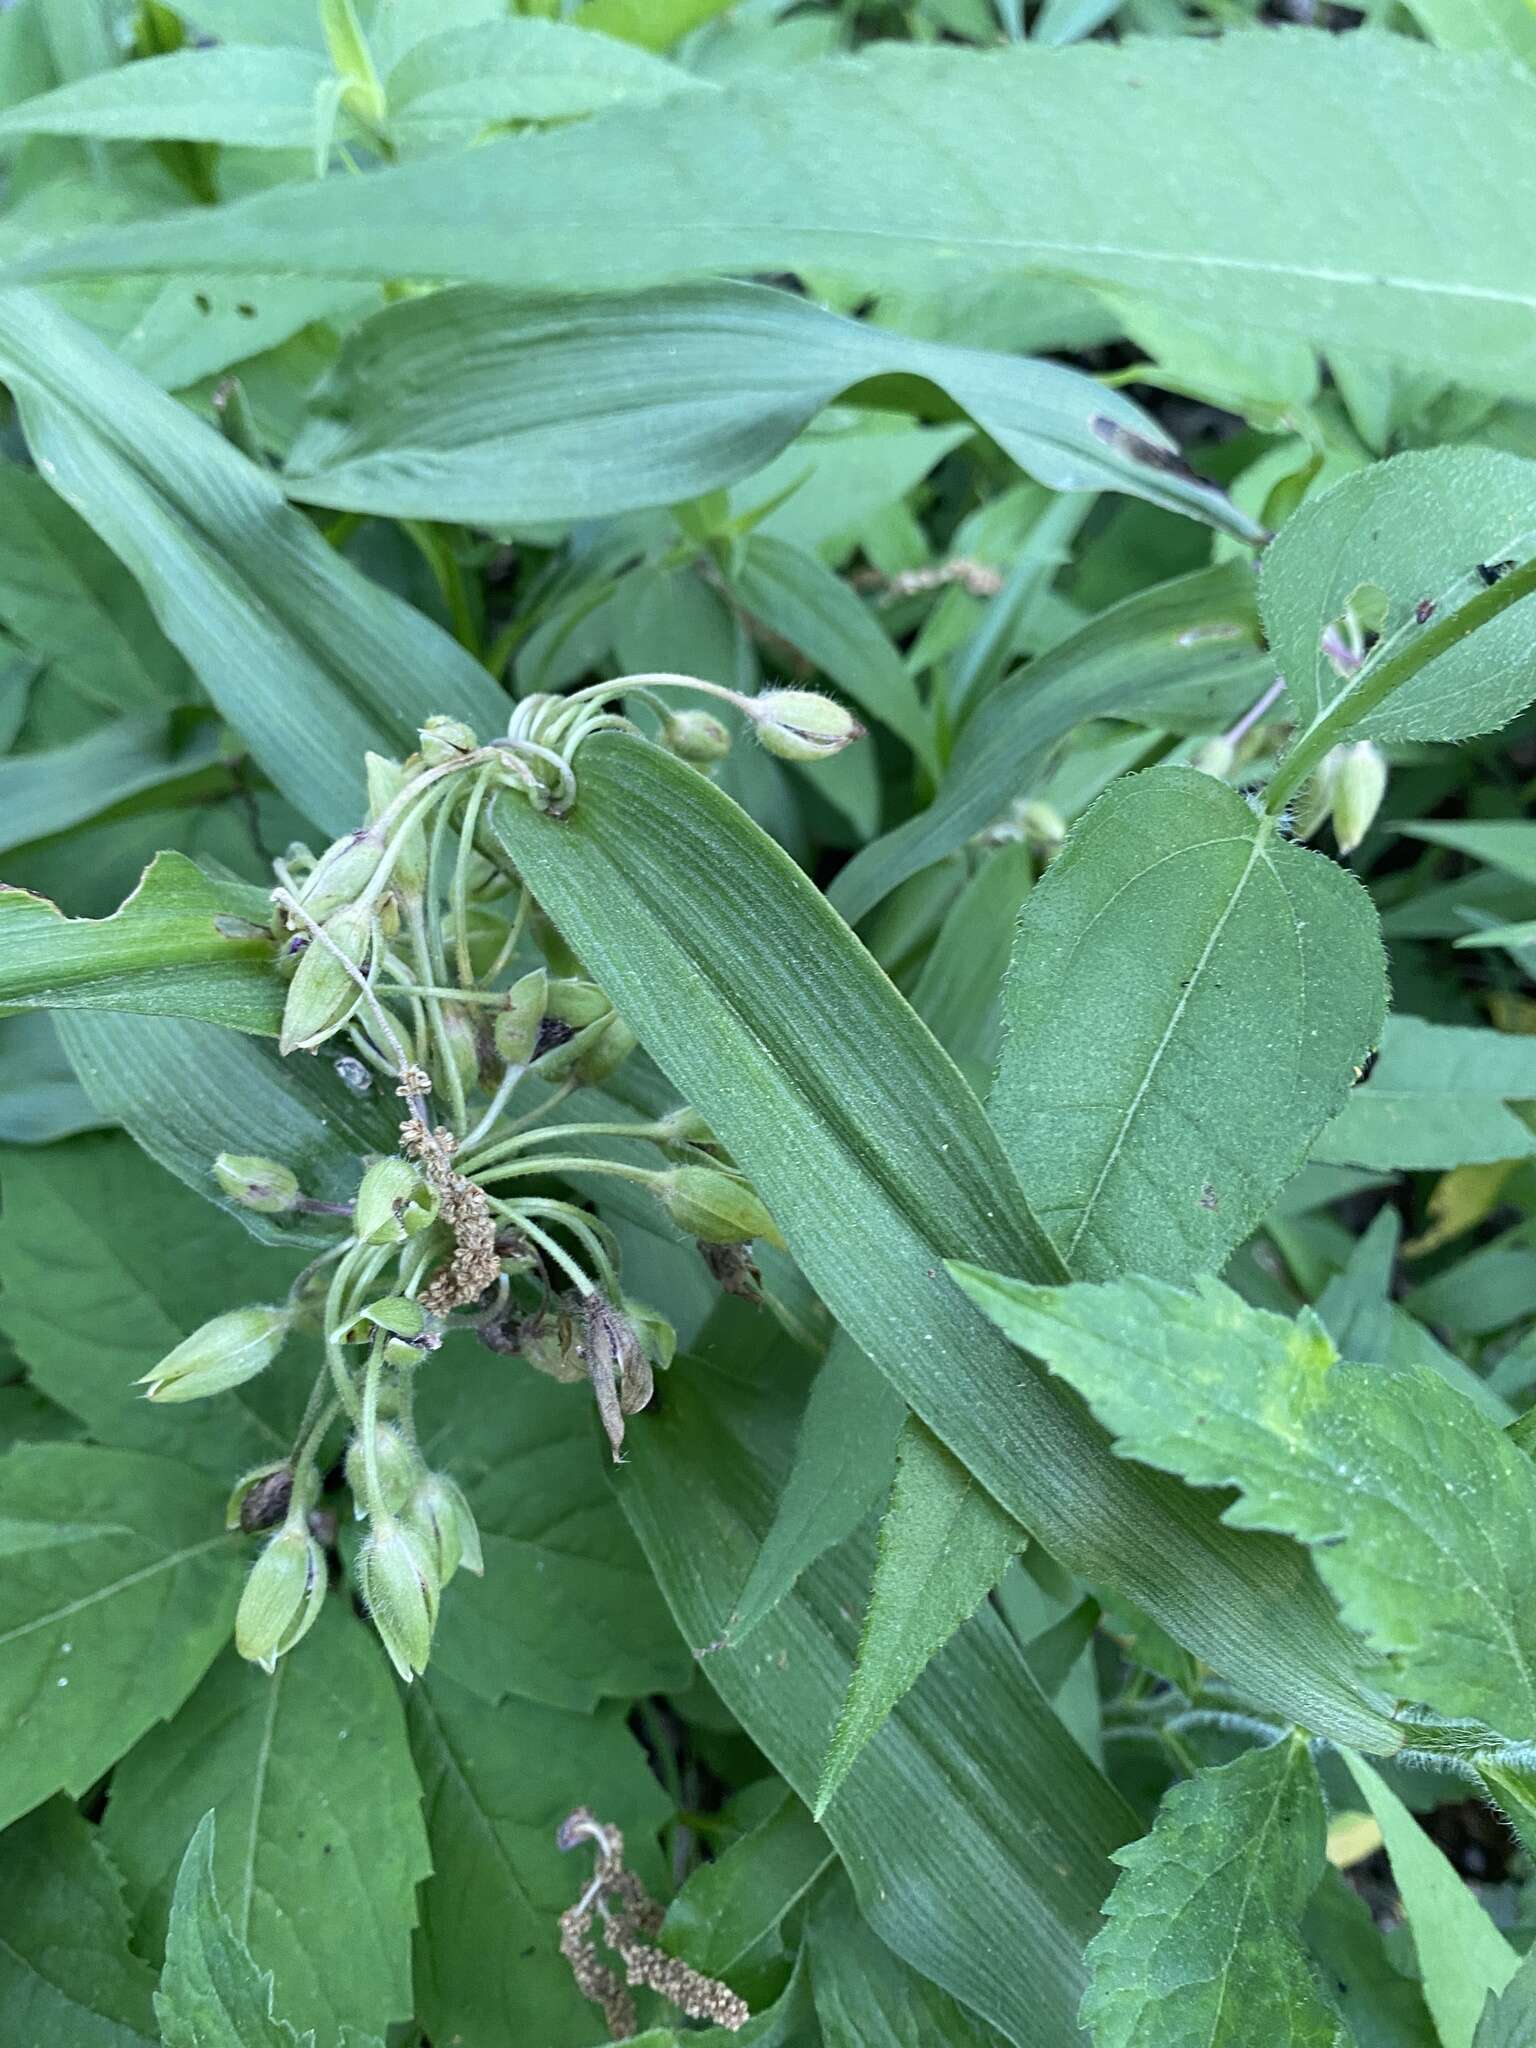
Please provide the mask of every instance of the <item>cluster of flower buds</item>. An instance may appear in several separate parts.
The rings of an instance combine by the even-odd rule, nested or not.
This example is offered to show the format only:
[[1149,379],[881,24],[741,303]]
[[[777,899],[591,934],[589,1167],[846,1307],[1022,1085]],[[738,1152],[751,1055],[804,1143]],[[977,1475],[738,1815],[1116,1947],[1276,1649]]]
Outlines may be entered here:
[[[359,1592],[398,1671],[407,1680],[426,1665],[442,1591],[458,1569],[482,1569],[471,1507],[450,1477],[425,1466],[414,1422],[416,1378],[454,1327],[560,1380],[586,1383],[614,1458],[676,1349],[673,1328],[624,1287],[616,1236],[591,1205],[590,1184],[619,1179],[645,1190],[674,1227],[695,1240],[723,1289],[764,1299],[753,1243],[782,1244],[768,1210],[691,1107],[651,1119],[555,1118],[570,1095],[607,1082],[636,1048],[635,1034],[503,863],[485,854],[484,807],[510,789],[557,813],[575,800],[571,761],[587,733],[622,722],[612,704],[690,678],[631,678],[565,699],[522,699],[506,738],[486,744],[458,720],[431,719],[408,761],[368,757],[369,817],[317,856],[295,847],[278,864],[274,922],[287,989],[279,1046],[287,1053],[333,1045],[353,1089],[387,1076],[404,1105],[397,1153],[363,1160],[356,1185],[308,1192],[296,1163],[230,1151],[212,1162],[212,1176],[223,1198],[322,1248],[283,1304],[234,1309],[186,1338],[142,1381],[150,1399],[181,1402],[237,1386],[268,1367],[293,1329],[318,1330],[323,1356],[290,1456],[243,1478],[231,1503],[231,1526],[265,1539],[241,1600],[236,1632],[240,1652],[268,1669],[310,1629],[337,1567],[335,1515],[321,1504],[322,1472],[340,1469],[364,1528],[355,1563]],[[834,752],[859,730],[842,707],[806,691],[776,691],[751,699],[699,684],[729,699],[771,751],[805,761]],[[700,763],[718,758],[730,735],[711,713],[656,711],[663,742]]]

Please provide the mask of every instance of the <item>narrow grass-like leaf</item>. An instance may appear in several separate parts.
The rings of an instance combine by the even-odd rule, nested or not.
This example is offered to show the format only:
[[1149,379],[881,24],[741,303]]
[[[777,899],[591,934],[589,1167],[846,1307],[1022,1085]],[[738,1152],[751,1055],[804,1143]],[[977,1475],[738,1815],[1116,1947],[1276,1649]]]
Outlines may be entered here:
[[431,1869],[400,1697],[378,1643],[335,1596],[297,1654],[282,1658],[270,1676],[228,1650],[172,1722],[151,1731],[115,1773],[103,1838],[124,1874],[142,1953],[160,1954],[182,1853],[202,1814],[212,1811],[217,1829],[211,1868],[233,1931],[272,1973],[276,2009],[314,2025],[329,2039],[345,2025],[378,2033],[412,2009],[410,1957],[418,1885]]
[[1399,828],[1405,836],[1456,851],[1527,883],[1536,884],[1536,823],[1521,821],[1437,821],[1425,824],[1405,825]]
[[1150,1834],[1116,1855],[1124,1871],[1106,1908],[1107,1925],[1088,1951],[1094,1977],[1081,2014],[1098,2048],[1147,2048],[1177,2042],[1181,2048],[1244,2048],[1261,2041],[1273,2048],[1347,2048],[1351,2038],[1324,1994],[1298,1937],[1302,1916],[1325,1871],[1325,1804],[1306,1739],[1293,1735],[1220,1768],[1204,1770],[1167,1794]]
[[15,2043],[69,2043],[71,2048],[147,2048],[157,2033],[152,2010],[153,1975],[132,1951],[120,1880],[102,1850],[98,1834],[65,1799],[55,1799],[6,1831],[0,1862],[0,2006]]
[[1525,1157],[1536,1152],[1536,1135],[1509,1104],[1536,1100],[1536,1041],[1519,1034],[1435,1023],[1408,1015],[1389,1018],[1382,1033],[1380,1056],[1365,1083],[1352,1091],[1340,1113],[1326,1126],[1310,1150],[1314,1159],[1387,1171],[1441,1169]]
[[0,1465],[0,1537],[7,1567],[0,1583],[0,1712],[0,1821],[8,1822],[61,1788],[77,1798],[156,1722],[177,1710],[209,1664],[232,1624],[241,1573],[238,1547],[222,1528],[226,1489],[190,1467],[133,1452],[62,1443],[16,1447]]
[[180,51],[83,77],[0,113],[0,138],[36,135],[75,136],[109,139],[170,139],[276,149],[311,149],[320,129],[319,95],[331,72],[321,59],[293,49],[234,47]]
[[856,1663],[846,1700],[818,1784],[815,1810],[819,1818],[862,1750],[935,1653],[987,1595],[1026,1540],[1022,1530],[918,1419],[909,1417],[898,1446],[895,1480],[881,1527],[874,1579]]
[[1124,489],[1255,539],[1258,531],[1215,488],[1185,471],[1166,435],[1143,410],[1079,372],[1053,364],[918,340],[832,314],[795,295],[747,283],[684,286],[621,298],[532,298],[466,288],[390,307],[355,333],[318,400],[319,416],[291,453],[287,481],[293,496],[342,508],[501,523],[591,516],[696,497],[759,470],[837,395],[942,417],[968,415],[1028,472],[1055,489]]
[[1416,1950],[1425,1998],[1436,2024],[1442,2048],[1472,2048],[1487,1997],[1501,1992],[1515,1974],[1520,1959],[1476,1897],[1390,1786],[1364,1759],[1345,1752],[1344,1761],[1380,1827]]
[[817,1898],[807,1933],[816,2011],[824,2048],[997,2048],[1003,2037],[925,1978],[899,1962],[859,1917],[847,1883],[827,1887]]
[[1005,1038],[989,1106],[1008,1154],[1073,1274],[1089,1279],[1136,1271],[1179,1281],[1215,1268],[1253,1230],[1345,1095],[1379,1033],[1386,1002],[1385,965],[1371,901],[1355,880],[1331,860],[1288,844],[1232,789],[1193,769],[1163,768],[1117,781],[1084,817],[1024,904],[1003,999]]
[[561,823],[508,798],[491,815],[503,857],[516,866],[684,1098],[694,1103],[754,1180],[808,1278],[856,1342],[1002,1506],[1087,1582],[1113,1584],[1239,1685],[1321,1731],[1359,1729],[1358,1744],[1394,1749],[1400,1738],[1359,1679],[1358,1653],[1292,1546],[1222,1530],[1213,1503],[1186,1489],[1147,1478],[1113,1456],[1077,1400],[1002,1344],[946,1279],[941,1260],[996,1246],[995,1263],[1051,1279],[1061,1270],[972,1094],[905,1003],[796,866],[711,784],[652,746],[623,734],[597,733],[580,750],[576,809]]
[[[989,52],[886,46],[857,60],[835,58],[798,67],[792,95],[773,66],[687,103],[618,109],[562,134],[495,143],[457,159],[294,189],[29,253],[28,275],[279,266],[333,275],[454,278],[527,290],[619,290],[703,274],[830,270],[872,288],[916,287],[930,293],[1034,273],[1141,296],[1169,314],[1419,365],[1480,390],[1536,393],[1535,286],[1523,244],[1505,228],[1536,204],[1536,165],[1529,147],[1536,83],[1497,58],[1459,57],[1386,35],[1327,37],[1302,31]],[[1275,204],[1274,164],[1287,165],[1285,204]],[[836,177],[828,177],[828,137],[838,137]]]
[[[1086,1980],[1081,1958],[1110,1879],[1108,1852],[1135,1830],[1132,1816],[1069,1736],[1028,1676],[1000,1617],[984,1609],[926,1669],[866,1748],[823,1820],[872,1927],[905,1961],[1001,2028],[1016,2048],[1058,2048],[1075,2038],[1075,2011]],[[664,1406],[634,1419],[635,1453],[617,1478],[618,1492],[685,1635],[696,1644],[714,1641],[768,1520],[792,1446],[784,1389],[803,1381],[803,1363],[780,1351],[766,1372],[726,1324],[717,1349],[674,1365]],[[851,1670],[874,1544],[859,1536],[810,1568],[741,1649],[714,1648],[703,1665],[710,1681],[742,1726],[803,1799],[814,1786]]]
[[246,884],[209,876],[183,855],[166,852],[147,870],[138,888],[114,915],[100,920],[70,919],[44,898],[0,884],[0,1013],[36,1008],[122,1011],[199,1019],[240,1030],[275,1036],[280,1022],[284,989],[274,970],[275,941],[259,935],[227,937],[215,921],[224,916],[254,932],[270,920],[272,905],[264,892]]
[[78,324],[32,293],[0,293],[0,377],[14,393],[33,454],[46,478],[137,576],[164,631],[278,787],[317,824],[338,832],[353,827],[367,810],[363,754],[409,752],[419,723],[434,711],[459,716],[491,733],[501,727],[505,701],[487,673],[423,615],[367,580],[328,547],[308,521],[285,504],[277,483],[210,426],[129,370]]
[[831,1844],[798,1799],[788,1793],[768,1817],[712,1861],[696,1870],[668,1908],[660,1944],[708,1975],[722,1976],[780,1924],[835,1860]]
[[835,1544],[847,1537],[890,1487],[898,1439],[909,1411],[897,1390],[841,1331],[836,1335],[812,1386],[801,1420],[795,1454],[773,1521],[756,1556],[729,1623],[729,1640],[739,1644],[791,1588],[802,1571]]
[[932,806],[857,854],[835,879],[828,894],[845,917],[855,923],[909,876],[949,854],[998,817],[1040,774],[1049,749],[1082,721],[1100,716],[1126,716],[1155,722],[1160,710],[1187,711],[1204,697],[1212,710],[1237,714],[1263,690],[1272,670],[1261,654],[1251,572],[1235,561],[1154,586],[1115,605],[1032,663],[1015,670],[987,695],[962,728]]
[[131,718],[109,721],[73,742],[0,760],[0,854],[38,838],[65,831],[126,800],[190,778],[217,762],[223,746],[218,723],[203,720],[184,730],[176,720]]
[[1398,1692],[1450,1716],[1476,1717],[1518,1741],[1536,1733],[1536,1595],[1519,1563],[1536,1541],[1536,1467],[1502,1430],[1430,1368],[1343,1363],[1309,1310],[1296,1324],[1253,1308],[1211,1278],[1188,1293],[1149,1279],[1044,1289],[956,1266],[959,1281],[1011,1338],[1043,1358],[1078,1389],[1115,1436],[1120,1453],[1177,1472],[1196,1486],[1237,1489],[1224,1517],[1233,1526],[1281,1530],[1314,1546],[1318,1569],[1338,1597],[1344,1617],[1388,1660]]
[[47,1145],[66,1137],[103,1126],[111,1121],[95,1109],[75,1076],[52,1018],[44,1013],[10,1015],[0,1021],[0,1143],[22,1145]]

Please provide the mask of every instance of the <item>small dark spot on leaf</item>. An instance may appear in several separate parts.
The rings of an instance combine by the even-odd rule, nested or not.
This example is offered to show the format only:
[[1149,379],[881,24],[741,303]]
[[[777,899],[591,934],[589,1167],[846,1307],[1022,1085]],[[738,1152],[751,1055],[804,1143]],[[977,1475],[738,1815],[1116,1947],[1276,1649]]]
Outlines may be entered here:
[[211,312],[211,302],[205,293],[199,291],[194,294],[194,302],[198,310],[205,315]]
[[1215,1212],[1218,1207],[1218,1200],[1216,1192],[1212,1185],[1207,1181],[1202,1186],[1199,1200],[1201,1208],[1210,1212]]
[[248,302],[238,302],[235,309],[237,314],[242,318],[251,319],[256,317],[257,308]]

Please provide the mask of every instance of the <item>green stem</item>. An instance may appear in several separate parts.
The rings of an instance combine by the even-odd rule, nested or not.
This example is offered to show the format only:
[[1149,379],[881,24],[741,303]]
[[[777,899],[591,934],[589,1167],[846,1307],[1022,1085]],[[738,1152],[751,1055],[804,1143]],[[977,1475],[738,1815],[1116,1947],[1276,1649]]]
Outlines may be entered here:
[[1423,668],[1536,589],[1536,560],[1535,556],[1471,597],[1468,602],[1434,620],[1398,651],[1369,666],[1297,740],[1271,780],[1264,800],[1267,814],[1277,816],[1334,745]]
[[495,1164],[529,1145],[589,1135],[622,1137],[639,1142],[656,1142],[662,1127],[656,1123],[590,1122],[528,1130],[502,1140],[488,1149],[459,1162],[459,1170],[468,1173],[476,1172],[482,1167]]
[[574,1155],[559,1155],[527,1160],[514,1160],[487,1173],[477,1169],[475,1178],[483,1184],[534,1173],[578,1172],[625,1179],[647,1186],[662,1177],[656,1170],[624,1165],[614,1162]]

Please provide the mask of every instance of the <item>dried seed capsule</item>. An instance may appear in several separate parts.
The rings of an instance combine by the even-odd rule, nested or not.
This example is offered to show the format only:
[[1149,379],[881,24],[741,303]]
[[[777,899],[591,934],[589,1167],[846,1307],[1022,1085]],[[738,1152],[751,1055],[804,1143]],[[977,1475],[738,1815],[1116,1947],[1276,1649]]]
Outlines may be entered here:
[[244,1383],[264,1370],[278,1354],[291,1323],[291,1311],[285,1307],[253,1306],[216,1316],[191,1334],[136,1383],[146,1386],[147,1398],[164,1402],[179,1402],[202,1398]]
[[278,1461],[255,1468],[241,1476],[232,1490],[226,1509],[226,1529],[252,1533],[274,1526],[287,1515],[293,1492],[293,1471],[285,1461]]
[[301,1194],[296,1176],[286,1167],[265,1157],[220,1153],[213,1162],[212,1173],[223,1192],[242,1206],[258,1213],[278,1214],[293,1210]]

